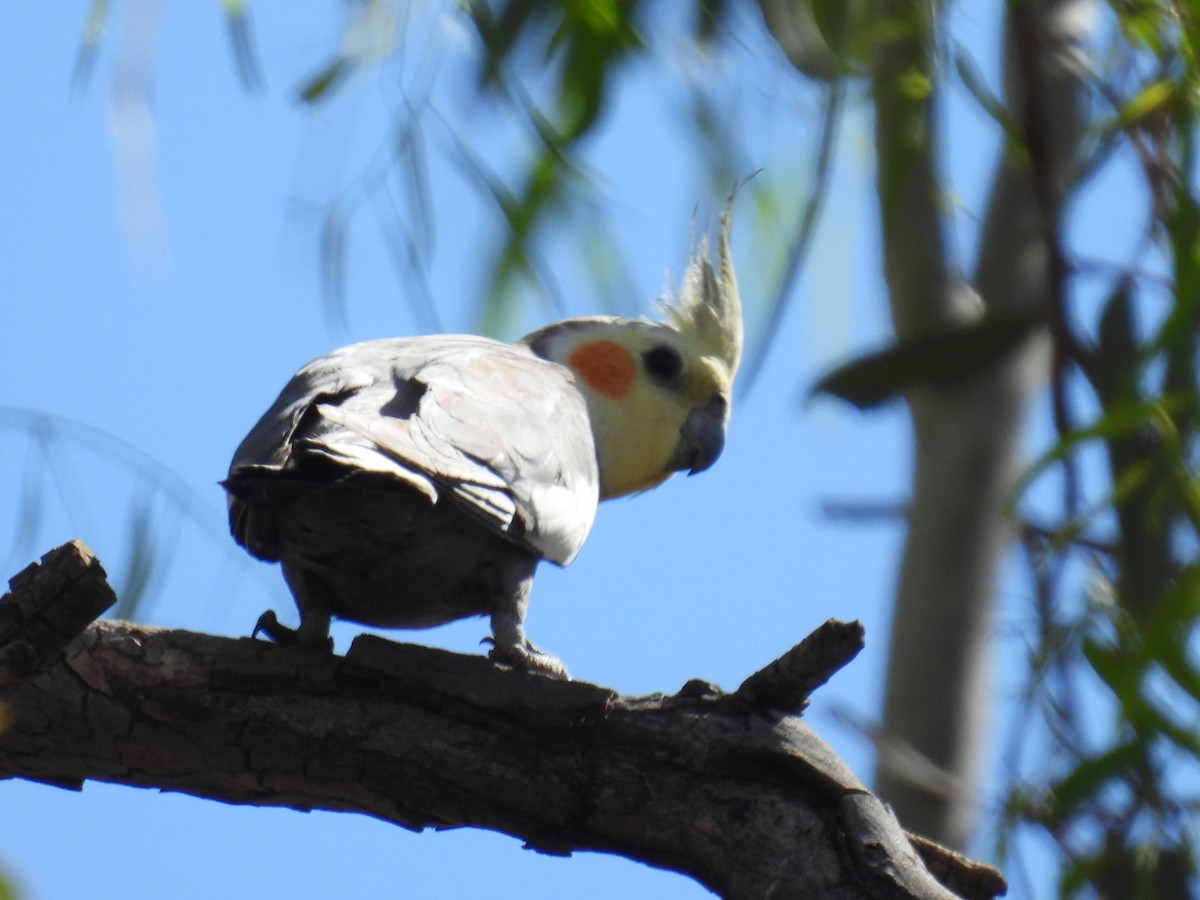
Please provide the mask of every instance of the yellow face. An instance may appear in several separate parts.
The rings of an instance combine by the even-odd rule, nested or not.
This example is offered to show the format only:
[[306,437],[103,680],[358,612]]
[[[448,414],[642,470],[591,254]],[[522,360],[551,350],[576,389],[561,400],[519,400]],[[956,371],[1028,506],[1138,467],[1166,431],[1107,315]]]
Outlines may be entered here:
[[581,319],[551,337],[549,357],[571,368],[588,403],[601,479],[600,496],[606,499],[654,487],[678,470],[701,471],[717,460],[723,446],[729,406],[730,377],[723,362],[713,357],[691,353],[676,331],[665,326],[628,320]]

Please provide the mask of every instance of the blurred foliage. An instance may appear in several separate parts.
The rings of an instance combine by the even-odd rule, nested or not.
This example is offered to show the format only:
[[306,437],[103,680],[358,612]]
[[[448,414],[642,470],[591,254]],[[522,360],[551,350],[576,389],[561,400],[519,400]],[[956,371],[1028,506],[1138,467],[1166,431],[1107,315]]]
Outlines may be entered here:
[[[1200,333],[1200,213],[1196,198],[1195,109],[1199,94],[1189,7],[1170,3],[1113,4],[1117,28],[1101,54],[1108,70],[1093,73],[1094,95],[1108,106],[1094,117],[1091,156],[1079,161],[1081,185],[1118,151],[1133,150],[1154,203],[1155,216],[1127,267],[1111,274],[1111,296],[1096,322],[1074,326],[1096,336],[1091,342],[1071,333],[1055,334],[1071,366],[1069,422],[1081,418],[1089,389],[1098,411],[1096,420],[1066,432],[1030,476],[1102,445],[1108,460],[1108,484],[1088,484],[1096,498],[1082,509],[1064,494],[1061,520],[1053,529],[1026,527],[1025,544],[1039,590],[1025,709],[1012,742],[1033,766],[1016,766],[1003,818],[1002,852],[1017,847],[1010,840],[1034,828],[1049,837],[1061,854],[1060,886],[1064,895],[1177,898],[1194,895],[1200,795],[1200,674],[1196,654],[1200,591],[1200,482],[1197,478],[1197,340]],[[625,5],[626,27],[605,18],[598,54],[601,76],[580,63],[563,63],[580,23],[561,4],[512,3],[486,9],[478,20],[488,55],[482,83],[492,87],[522,39],[537,46],[536,63],[558,68],[559,126],[546,134],[547,154],[569,153],[572,142],[596,121],[620,61],[644,48],[633,38],[644,4]],[[1045,320],[1041,311],[989,315],[973,324],[889,348],[830,372],[816,387],[867,407],[897,396],[909,387],[965,379],[1001,358]],[[762,12],[790,62],[807,76],[831,84],[869,72],[877,28],[863,4],[763,3]],[[972,59],[955,47],[952,68],[964,89],[1011,139],[1020,139],[1019,124],[985,85]],[[548,203],[561,170],[544,159],[530,168],[532,189],[518,198],[510,222],[523,239]],[[1158,254],[1170,259],[1169,288],[1146,276]],[[1082,560],[1086,563],[1085,596],[1078,597],[1080,580],[1061,577]],[[1139,311],[1164,305],[1166,310],[1154,325],[1138,321]],[[1058,291],[1070,297],[1079,265],[1071,264]],[[924,99],[933,86],[912,84],[913,99]],[[588,90],[579,86],[580,71],[595,79]],[[1097,723],[1097,709],[1109,710],[1109,726]]]
[[89,6],[80,38],[72,79],[72,86],[77,89],[84,87],[89,83],[95,66],[98,52],[107,29],[113,0],[92,0]]
[[[398,12],[395,0],[356,0],[346,3],[345,27],[339,51],[335,58],[310,77],[299,90],[299,98],[308,105],[324,102],[359,69],[384,59],[395,49]],[[240,9],[236,15],[229,7],[245,5],[227,0],[223,5],[233,32],[234,22],[246,17]],[[245,65],[239,56],[239,69],[244,69]],[[235,40],[235,51],[242,45]]]
[[233,55],[242,84],[248,91],[259,91],[266,88],[258,56],[248,4],[242,0],[221,0],[222,9],[226,20]]
[[[249,91],[263,90],[264,82],[256,46],[248,3],[243,0],[220,0],[221,13],[224,17],[228,31],[234,60],[243,85]],[[114,5],[113,0],[90,0],[81,33],[71,80],[73,89],[85,89],[90,82],[99,52],[109,29]]]
[[941,387],[962,383],[992,368],[1026,340],[1037,327],[1045,325],[1045,312],[1037,308],[991,310],[974,322],[940,329],[898,342],[875,353],[857,358],[824,375],[812,388],[812,393],[826,393],[865,409],[900,399],[911,389],[924,386]]
[[[93,523],[97,518],[120,520],[127,529],[124,556],[108,574],[119,600],[109,616],[131,620],[168,573],[183,523],[189,523],[241,571],[257,571],[228,539],[224,519],[209,501],[167,466],[117,436],[93,426],[39,411],[0,406],[0,430],[20,437],[25,442],[21,470],[10,473],[20,487],[14,515],[13,540],[3,561],[3,573],[14,574],[50,548],[36,543],[43,538],[42,519],[53,505],[67,511],[75,534],[95,534]],[[102,483],[89,487],[89,477]]]
[[[1109,274],[1110,288],[1089,337],[1063,335],[1082,405],[1095,405],[1095,419],[1065,435],[1031,470],[1031,479],[1057,460],[1072,460],[1098,446],[1107,464],[1107,483],[1093,486],[1094,499],[1075,508],[1064,501],[1063,520],[1052,529],[1026,528],[1024,542],[1037,588],[1039,629],[1029,648],[1030,673],[1021,728],[1040,719],[1049,738],[1049,752],[1011,787],[1005,814],[1009,837],[1028,825],[1045,830],[1062,854],[1061,890],[1064,896],[1173,898],[1196,897],[1200,806],[1200,663],[1197,653],[1200,615],[1200,394],[1196,380],[1200,339],[1200,198],[1196,146],[1200,75],[1196,65],[1194,4],[1112,2],[1116,25],[1105,52],[1109,70],[1095,73],[1095,91],[1107,109],[1093,124],[1099,139],[1084,169],[1096,169],[1115,150],[1133,153],[1154,213],[1125,267]],[[1089,574],[1082,604],[1070,603],[1077,581],[1063,577],[1081,562]],[[1097,702],[1112,715],[1108,727],[1097,728]],[[1146,274],[1165,268],[1165,283]]]
[[[538,282],[530,248],[546,220],[562,213],[572,186],[578,187],[582,176],[573,151],[599,123],[623,66],[645,50],[639,19],[646,4],[637,0],[477,0],[466,5],[482,46],[479,74],[480,90],[500,94],[525,121],[538,146],[520,185],[511,191],[490,178],[486,185],[509,226],[490,281],[492,295],[481,327],[488,333],[499,332],[516,302],[517,290],[523,280]],[[531,66],[540,73],[549,73],[553,86],[550,100],[540,104],[523,82],[522,75]]]
[[823,82],[833,82],[849,76],[868,76],[872,72],[875,43],[879,36],[876,31],[876,11],[869,0],[760,0],[759,6],[769,29],[794,67],[808,77]]

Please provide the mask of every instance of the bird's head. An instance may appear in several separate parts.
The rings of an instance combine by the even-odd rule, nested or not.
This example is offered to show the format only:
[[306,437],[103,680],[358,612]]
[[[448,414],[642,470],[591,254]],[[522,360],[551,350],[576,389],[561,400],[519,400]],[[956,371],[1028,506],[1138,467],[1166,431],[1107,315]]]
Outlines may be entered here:
[[523,339],[538,355],[570,368],[588,404],[600,474],[602,500],[654,487],[679,469],[694,474],[711,466],[723,450],[731,402],[733,381],[742,354],[742,317],[729,244],[730,207],[721,216],[717,268],[710,262],[706,239],[690,259],[681,286],[663,307],[661,323],[612,317],[589,317],[566,320],[546,326]]

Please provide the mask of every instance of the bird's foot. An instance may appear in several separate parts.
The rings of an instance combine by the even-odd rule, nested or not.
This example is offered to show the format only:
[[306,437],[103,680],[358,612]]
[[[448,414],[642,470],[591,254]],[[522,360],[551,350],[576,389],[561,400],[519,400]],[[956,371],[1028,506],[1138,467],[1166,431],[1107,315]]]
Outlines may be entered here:
[[560,680],[572,680],[564,664],[557,658],[539,649],[527,640],[522,643],[509,646],[503,646],[490,639],[484,641],[493,645],[487,657],[495,663],[523,671],[536,672]]
[[292,629],[279,622],[273,610],[266,610],[258,619],[250,636],[255,639],[261,631],[272,642],[282,646],[303,646],[333,652],[333,640],[328,634],[328,618],[325,619],[323,629],[320,622],[311,623],[305,618],[299,629]]
[[283,625],[278,621],[276,613],[272,610],[268,610],[260,615],[251,634],[251,638],[257,638],[260,632],[273,642],[282,645],[297,644],[297,631]]

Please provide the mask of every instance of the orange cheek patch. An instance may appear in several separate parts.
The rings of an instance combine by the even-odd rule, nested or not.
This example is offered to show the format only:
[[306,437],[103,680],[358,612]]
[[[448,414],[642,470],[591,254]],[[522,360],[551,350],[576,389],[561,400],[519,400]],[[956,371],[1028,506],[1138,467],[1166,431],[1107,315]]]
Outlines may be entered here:
[[608,340],[598,340],[583,344],[569,355],[568,364],[590,387],[598,393],[611,398],[621,398],[632,390],[636,374],[634,360],[628,351],[618,343]]

